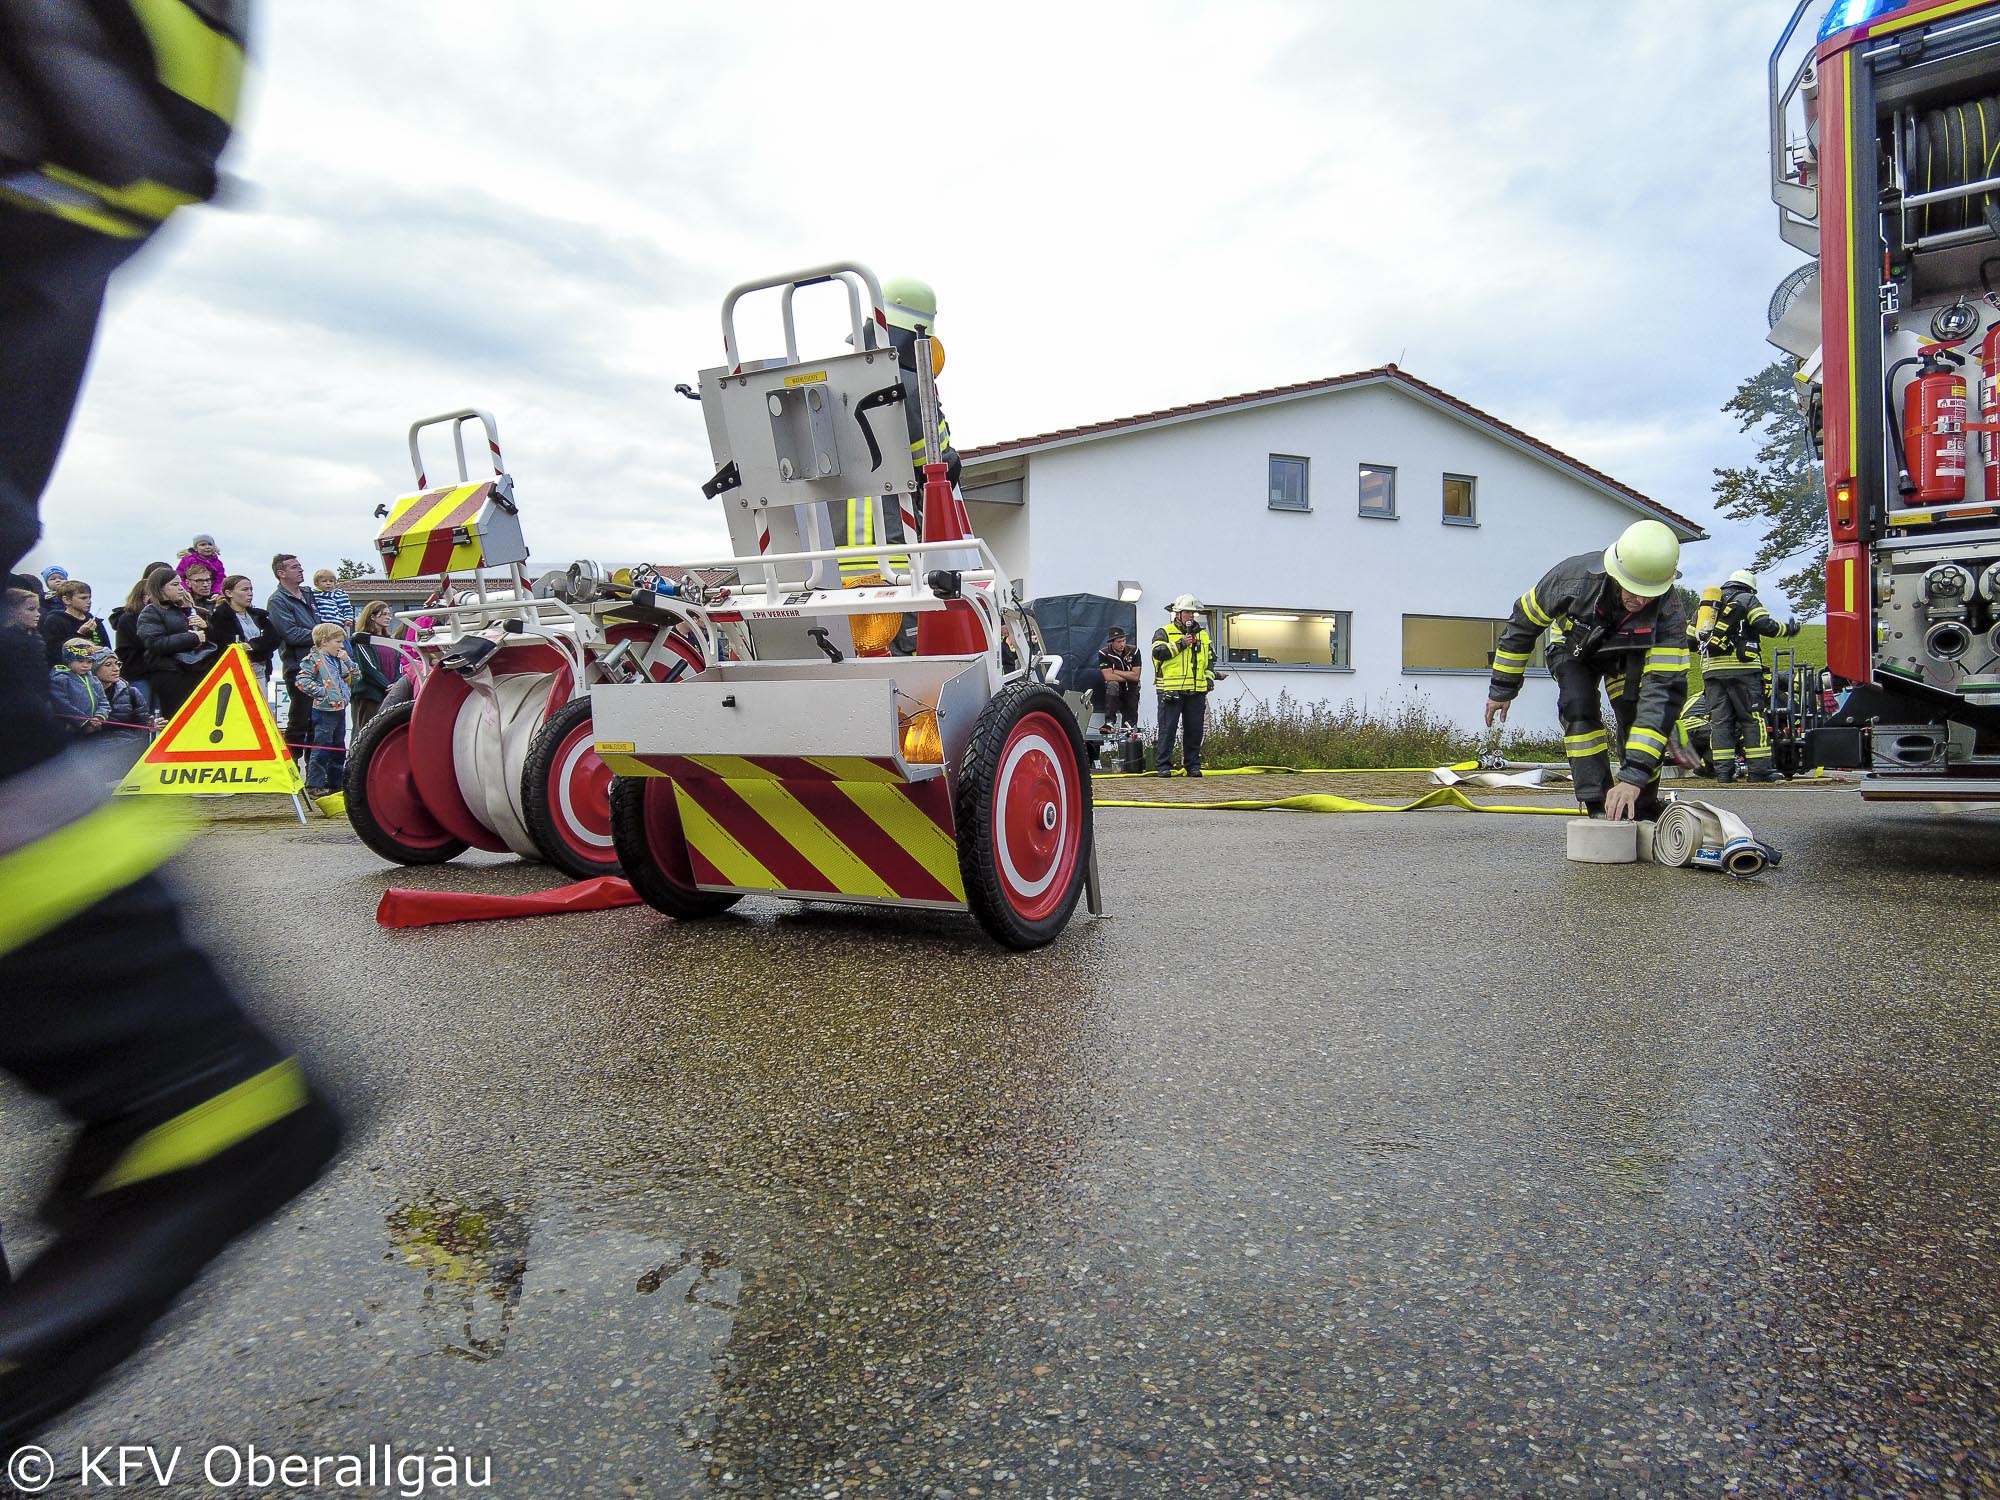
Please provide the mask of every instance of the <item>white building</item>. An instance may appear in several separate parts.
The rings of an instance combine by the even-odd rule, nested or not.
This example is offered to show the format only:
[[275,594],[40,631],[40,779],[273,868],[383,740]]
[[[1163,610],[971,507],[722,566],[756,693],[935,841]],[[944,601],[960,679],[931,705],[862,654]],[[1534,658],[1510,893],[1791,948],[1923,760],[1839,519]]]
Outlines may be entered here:
[[[1686,541],[1706,535],[1698,525],[1542,442],[1391,366],[1023,438],[964,451],[963,488],[974,529],[990,543],[1028,598],[1079,593],[1118,597],[1122,583],[1140,586],[1139,636],[1149,638],[1173,596],[1189,591],[1208,605],[1218,658],[1233,675],[1217,688],[1217,701],[1247,692],[1268,703],[1283,689],[1300,701],[1354,699],[1375,709],[1414,693],[1465,726],[1479,722],[1495,635],[1517,596],[1563,556],[1604,546],[1636,518],[1658,517]],[[1546,673],[1532,672],[1511,723],[1536,730],[1555,727],[1554,690]]]

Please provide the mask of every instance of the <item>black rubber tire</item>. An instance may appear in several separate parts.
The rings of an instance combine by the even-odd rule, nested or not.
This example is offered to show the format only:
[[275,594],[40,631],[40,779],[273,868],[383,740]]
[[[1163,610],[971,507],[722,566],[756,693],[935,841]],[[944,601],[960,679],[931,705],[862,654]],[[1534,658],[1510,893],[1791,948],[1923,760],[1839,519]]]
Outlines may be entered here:
[[342,788],[348,820],[364,844],[389,862],[412,866],[442,864],[465,852],[469,845],[453,837],[417,844],[407,841],[378,817],[368,800],[367,787],[370,764],[384,742],[401,729],[407,739],[407,726],[414,712],[414,702],[404,702],[378,712],[356,735],[347,754]]
[[[1039,948],[1053,941],[1066,926],[1085,887],[1094,842],[1092,789],[1084,737],[1068,704],[1056,689],[1033,679],[1019,679],[1003,687],[981,710],[962,759],[954,806],[961,872],[971,913],[994,940],[1017,951]],[[1014,727],[1026,716],[1048,714],[1066,733],[1071,754],[1071,770],[1080,787],[1080,840],[1074,868],[1053,908],[1038,918],[1025,917],[1006,896],[994,835],[994,802],[1002,757]]]
[[623,873],[643,900],[653,908],[679,920],[694,920],[716,916],[739,902],[741,894],[706,892],[668,876],[655,857],[646,825],[646,798],[672,795],[672,784],[666,777],[615,777],[610,794],[612,836]]
[[562,743],[591,718],[591,700],[586,696],[562,705],[535,733],[523,768],[521,792],[525,827],[548,863],[580,880],[621,874],[621,864],[613,848],[595,860],[563,835],[558,825],[558,814],[549,797],[549,777]]

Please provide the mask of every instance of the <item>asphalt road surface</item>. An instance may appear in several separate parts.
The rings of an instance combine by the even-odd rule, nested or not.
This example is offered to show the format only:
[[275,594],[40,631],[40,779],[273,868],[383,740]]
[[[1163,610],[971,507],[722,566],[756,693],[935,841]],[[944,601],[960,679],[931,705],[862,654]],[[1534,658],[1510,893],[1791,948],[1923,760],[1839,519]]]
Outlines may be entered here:
[[[236,1250],[172,1314],[149,1349],[48,1437],[63,1493],[84,1493],[79,1448],[127,1442],[183,1451],[171,1494],[354,1494],[338,1486],[210,1486],[205,1459],[388,1453],[491,1462],[492,1486],[426,1492],[517,1496],[1369,1494],[2000,1495],[2000,816],[1865,807],[1847,790],[1725,792],[1787,859],[1765,879],[1564,862],[1561,819],[1443,813],[1385,816],[1104,809],[1098,825],[1109,912],[1033,955],[1004,954],[964,920],[748,899],[724,919],[680,926],[645,910],[388,933],[371,916],[387,884],[526,891],[559,877],[498,858],[392,874],[335,824],[224,821],[182,868],[234,970],[351,1104],[353,1144],[321,1186]],[[8,1093],[0,1204],[15,1254],[33,1249],[32,1202],[60,1134],[40,1105]]]

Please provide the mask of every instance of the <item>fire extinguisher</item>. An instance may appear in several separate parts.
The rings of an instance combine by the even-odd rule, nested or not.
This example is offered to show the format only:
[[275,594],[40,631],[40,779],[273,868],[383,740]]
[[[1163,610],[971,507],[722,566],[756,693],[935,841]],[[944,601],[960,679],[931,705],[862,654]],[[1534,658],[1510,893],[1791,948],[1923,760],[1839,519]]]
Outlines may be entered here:
[[1928,348],[1913,358],[1897,361],[1888,374],[1892,390],[1895,372],[1905,365],[1916,364],[1919,372],[1906,391],[1900,427],[1899,461],[1904,471],[1900,492],[1915,505],[1942,504],[1962,500],[1965,496],[1967,389],[1961,369],[1965,359],[1948,349]]
[[1983,492],[1988,501],[2000,499],[2000,433],[1993,430],[2000,422],[2000,321],[1996,321],[1987,331],[1978,349],[1980,380],[1979,408],[1981,427],[1979,448],[1983,464]]

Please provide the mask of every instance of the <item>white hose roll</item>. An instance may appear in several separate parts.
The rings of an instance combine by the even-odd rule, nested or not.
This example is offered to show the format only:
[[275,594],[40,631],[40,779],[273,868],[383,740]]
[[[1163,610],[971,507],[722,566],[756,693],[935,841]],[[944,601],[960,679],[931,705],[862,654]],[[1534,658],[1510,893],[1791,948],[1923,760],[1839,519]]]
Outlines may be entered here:
[[1676,801],[1663,808],[1656,824],[1653,841],[1653,857],[1658,864],[1674,867],[1682,867],[1692,864],[1703,843],[1704,821],[1695,804]]
[[1597,864],[1630,864],[1637,862],[1639,833],[1636,822],[1585,818],[1575,818],[1566,823],[1567,857],[1574,862]]
[[1655,857],[1656,821],[1648,819],[1638,820],[1638,858],[1640,862],[1653,862]]

